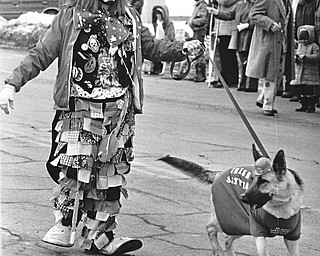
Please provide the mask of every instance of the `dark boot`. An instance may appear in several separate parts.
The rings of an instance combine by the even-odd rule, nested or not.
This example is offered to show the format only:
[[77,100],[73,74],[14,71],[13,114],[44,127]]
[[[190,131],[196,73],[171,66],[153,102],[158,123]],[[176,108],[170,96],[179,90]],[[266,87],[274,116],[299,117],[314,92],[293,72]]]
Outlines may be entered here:
[[316,106],[317,97],[315,96],[310,97],[306,98],[308,99],[308,109],[305,111],[308,113],[314,113],[316,109],[315,104]]
[[300,112],[306,112],[309,106],[308,102],[308,98],[305,96],[301,96],[300,102],[301,106],[300,108],[295,110],[295,111]]
[[194,77],[194,82],[204,82],[206,79],[206,67],[205,63],[199,63],[197,64],[196,65],[196,69],[197,73],[195,79]]
[[318,96],[315,98],[317,98],[316,101],[316,107],[319,108],[320,108],[320,100]]
[[258,79],[256,78],[247,77],[247,81],[245,90],[243,91],[248,92],[258,92]]
[[200,63],[197,63],[195,66],[196,73],[192,80],[194,81],[199,79],[200,73]]

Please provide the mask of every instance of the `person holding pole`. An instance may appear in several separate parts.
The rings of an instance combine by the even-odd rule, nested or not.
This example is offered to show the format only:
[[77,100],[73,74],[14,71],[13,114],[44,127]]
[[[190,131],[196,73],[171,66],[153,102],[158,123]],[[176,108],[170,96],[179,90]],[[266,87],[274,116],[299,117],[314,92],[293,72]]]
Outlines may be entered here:
[[[219,20],[219,22],[216,22],[216,31],[218,32],[219,48],[218,46],[221,65],[221,72],[222,76],[230,88],[238,86],[239,74],[239,69],[238,62],[235,50],[228,49],[232,35],[233,28],[236,28],[235,20]],[[227,12],[233,9],[237,2],[239,2],[242,0],[217,0],[218,6],[219,11]],[[213,87],[222,87],[221,83],[217,83],[219,84],[213,85]]]
[[[5,84],[0,92],[0,108],[9,115],[9,108],[13,108],[14,96],[24,85],[50,66],[54,60],[58,58],[58,72],[54,87],[54,107],[56,111],[52,124],[52,145],[47,165],[48,172],[57,185],[53,190],[52,202],[54,207],[55,225],[44,235],[43,242],[66,247],[74,246],[75,241],[90,254],[119,255],[139,249],[142,245],[142,240],[125,237],[115,237],[114,231],[117,225],[117,216],[121,208],[120,197],[127,198],[126,176],[131,170],[131,163],[133,159],[133,138],[135,130],[135,114],[142,114],[143,98],[143,88],[141,74],[142,58],[154,61],[172,61],[173,55],[178,62],[184,60],[187,53],[195,55],[203,52],[203,47],[199,40],[184,42],[170,42],[154,38],[146,27],[142,26],[140,17],[136,10],[127,6],[127,0],[70,0],[55,17],[51,26],[44,36],[5,80]],[[80,236],[76,238],[76,227],[80,222],[82,228]]]
[[240,67],[241,73],[240,80],[238,86],[238,91],[251,91],[256,92],[258,87],[258,79],[254,78],[250,78],[245,76],[245,72],[247,64],[247,60],[252,36],[253,28],[254,27],[250,21],[249,17],[249,13],[253,5],[253,1],[251,0],[241,2],[237,2],[230,10],[226,11],[220,11],[217,9],[212,7],[208,7],[209,12],[214,15],[217,19],[226,20],[235,20],[236,25],[233,29],[231,39],[229,44],[228,49],[237,51],[239,57],[241,68]]

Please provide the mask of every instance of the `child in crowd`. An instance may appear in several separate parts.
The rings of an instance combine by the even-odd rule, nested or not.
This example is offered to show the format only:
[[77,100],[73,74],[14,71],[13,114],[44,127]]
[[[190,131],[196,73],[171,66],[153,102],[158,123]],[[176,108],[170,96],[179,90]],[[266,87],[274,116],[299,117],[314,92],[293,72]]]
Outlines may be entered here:
[[[152,12],[152,22],[156,39],[160,39],[158,40],[164,39],[171,42],[175,41],[175,30],[173,21],[169,19],[169,10],[167,6],[165,5],[159,6],[161,5],[157,5],[153,7]],[[163,63],[161,62],[153,62],[153,69],[152,74],[161,74],[163,71]]]
[[317,88],[319,85],[319,79],[318,68],[320,57],[320,53],[319,46],[315,42],[315,27],[312,25],[304,25],[299,27],[297,32],[298,42],[298,46],[296,50],[295,58],[296,66],[295,79],[291,81],[291,85],[299,87],[301,92],[300,100],[301,106],[300,108],[296,109],[296,111],[301,112],[314,113],[316,108],[315,107],[317,100]]

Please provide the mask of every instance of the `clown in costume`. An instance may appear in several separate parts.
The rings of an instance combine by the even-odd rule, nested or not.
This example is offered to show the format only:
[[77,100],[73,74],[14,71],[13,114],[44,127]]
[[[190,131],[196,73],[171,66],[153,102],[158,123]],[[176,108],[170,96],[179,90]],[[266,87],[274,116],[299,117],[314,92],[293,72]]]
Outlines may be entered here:
[[[56,111],[52,124],[52,145],[47,165],[48,172],[57,185],[53,190],[52,201],[54,208],[55,223],[42,240],[47,243],[68,247],[72,246],[75,241],[88,252],[110,255],[118,255],[139,249],[142,245],[141,240],[125,237],[115,237],[116,219],[121,209],[120,196],[127,197],[126,184],[126,176],[131,170],[131,162],[133,158],[133,140],[135,125],[135,114],[142,114],[143,98],[143,90],[141,74],[142,58],[154,61],[171,61],[173,57],[180,61],[186,59],[186,50],[191,54],[197,55],[202,49],[201,43],[197,40],[186,42],[170,42],[154,38],[142,24],[139,15],[135,9],[127,7],[127,0],[70,0],[61,9],[54,19],[52,25],[43,37],[6,80],[0,94],[0,107],[5,113],[9,114],[9,106],[13,108],[14,95],[28,82],[50,66],[53,61],[58,57],[58,72],[54,87],[54,107]],[[75,238],[75,225],[81,228],[81,235]]]

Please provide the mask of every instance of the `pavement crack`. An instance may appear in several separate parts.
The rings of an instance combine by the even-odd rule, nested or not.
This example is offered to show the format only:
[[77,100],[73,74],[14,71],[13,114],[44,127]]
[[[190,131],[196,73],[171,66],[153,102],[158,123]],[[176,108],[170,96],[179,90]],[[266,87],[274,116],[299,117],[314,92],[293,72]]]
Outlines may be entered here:
[[141,194],[154,197],[155,198],[164,200],[168,202],[170,202],[176,204],[180,204],[180,203],[176,201],[165,197],[159,196],[150,192],[143,191],[138,189],[132,188],[130,188],[130,191],[133,191],[139,194]]
[[[0,150],[0,153],[6,154],[12,157],[23,158],[21,159],[26,159],[26,162],[24,163],[32,162],[36,162],[36,161],[30,158],[22,156],[23,155],[14,154],[10,152],[4,150]],[[4,164],[4,162],[0,162],[3,164]],[[19,162],[20,164],[22,163],[20,162]]]
[[[187,249],[188,250],[197,251],[201,252],[199,251],[206,251],[210,252],[213,250],[206,248],[200,248],[194,247],[187,245],[175,242],[171,241],[173,240],[161,239],[163,238],[153,236],[152,238],[160,241],[168,243],[172,245],[182,247]],[[182,233],[178,233],[182,235],[190,234],[190,233],[180,232]],[[175,234],[177,234],[176,232]]]
[[1,227],[1,230],[8,233],[9,235],[14,237],[18,239],[20,241],[22,241],[22,237],[18,234],[13,233],[11,230],[3,227]]
[[52,208],[52,205],[48,205],[50,204],[46,205],[41,204],[26,202],[1,202],[1,204],[5,205],[9,205],[22,204],[31,205],[39,207],[50,208]]
[[142,220],[145,224],[153,226],[158,228],[168,234],[174,234],[174,232],[167,230],[166,229],[166,225],[162,225],[160,224],[154,223],[147,219],[148,216],[151,215],[166,215],[166,213],[156,214],[152,213],[146,214],[131,214],[125,213],[127,214],[122,214],[124,215],[136,217]]

